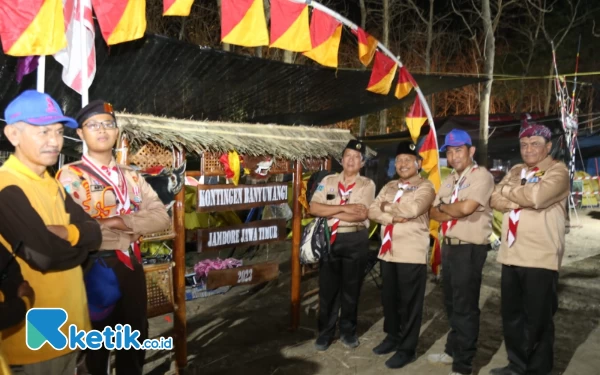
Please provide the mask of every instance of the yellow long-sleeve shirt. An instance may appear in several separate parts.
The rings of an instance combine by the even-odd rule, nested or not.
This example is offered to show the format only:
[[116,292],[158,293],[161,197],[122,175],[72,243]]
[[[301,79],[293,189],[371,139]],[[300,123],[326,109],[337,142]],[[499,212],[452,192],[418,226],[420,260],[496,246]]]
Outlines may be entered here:
[[[98,249],[102,240],[100,226],[75,203],[56,180],[47,173],[42,177],[33,172],[15,157],[11,156],[0,169],[0,243],[8,249],[17,250],[17,259],[24,279],[28,281],[35,293],[34,308],[63,308],[68,314],[68,320],[60,329],[68,338],[68,328],[72,323],[80,330],[89,330],[91,327],[81,264],[87,257],[89,251]],[[1,348],[9,365],[20,365],[40,362],[59,357],[72,351],[67,347],[59,352],[47,344],[35,351],[28,348],[26,344],[25,321],[17,325],[3,331]],[[68,239],[64,240],[47,230],[47,225],[61,225],[67,227]]]

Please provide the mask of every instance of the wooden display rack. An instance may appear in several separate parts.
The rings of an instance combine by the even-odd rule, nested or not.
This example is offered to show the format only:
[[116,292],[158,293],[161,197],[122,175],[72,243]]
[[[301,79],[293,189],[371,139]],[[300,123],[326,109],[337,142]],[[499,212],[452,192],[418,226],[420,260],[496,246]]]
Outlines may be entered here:
[[[300,287],[301,277],[300,252],[302,209],[299,199],[302,189],[302,171],[330,170],[331,157],[339,157],[348,141],[354,139],[348,130],[251,124],[236,124],[161,118],[146,115],[116,114],[123,139],[129,137],[135,151],[128,157],[127,152],[119,152],[116,160],[126,161],[144,168],[160,165],[169,168],[179,165],[186,159],[186,151],[201,159],[199,171],[186,171],[186,176],[197,177],[225,176],[225,172],[218,158],[228,149],[236,149],[244,157],[244,167],[254,170],[257,164],[271,157],[275,159],[269,171],[270,175],[293,174],[293,200],[291,269],[291,329],[296,330],[299,324],[300,310]],[[144,237],[145,242],[173,239],[173,263],[145,266],[147,284],[149,317],[174,312],[174,346],[177,371],[187,366],[187,339],[185,285],[185,188],[175,196],[172,228],[165,232]],[[240,210],[287,202],[288,184],[274,183],[253,185],[197,185],[198,201],[197,212]],[[198,245],[204,252],[243,244],[250,245],[286,240],[286,221],[275,219],[258,221],[226,228],[206,228],[198,231]],[[275,279],[280,275],[278,262],[265,262],[232,269],[210,271],[207,281],[207,288],[212,289],[224,286],[255,284]],[[127,150],[122,144],[118,149]]]

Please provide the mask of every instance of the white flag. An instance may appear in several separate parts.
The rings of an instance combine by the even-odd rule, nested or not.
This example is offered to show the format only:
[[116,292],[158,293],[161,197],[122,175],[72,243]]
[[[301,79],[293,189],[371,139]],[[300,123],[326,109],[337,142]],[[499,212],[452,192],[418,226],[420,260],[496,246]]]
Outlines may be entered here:
[[[85,90],[89,88],[95,76],[96,70],[96,57],[94,40],[95,36],[92,12],[91,0],[63,0],[65,24],[66,29],[67,47],[53,55],[54,57],[63,67],[62,78],[63,82],[81,95],[82,93],[82,45],[81,40],[82,24],[85,28],[85,48],[87,60],[87,80]],[[84,19],[83,23],[81,22],[80,13],[80,2],[84,8]]]

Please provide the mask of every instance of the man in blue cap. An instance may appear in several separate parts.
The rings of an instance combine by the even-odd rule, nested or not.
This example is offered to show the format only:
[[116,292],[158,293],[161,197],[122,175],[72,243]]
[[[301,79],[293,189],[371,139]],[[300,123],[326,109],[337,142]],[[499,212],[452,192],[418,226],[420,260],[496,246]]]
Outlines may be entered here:
[[429,362],[452,365],[452,374],[472,374],[472,362],[475,355],[479,331],[479,301],[483,267],[487,258],[492,230],[492,212],[489,201],[494,188],[494,178],[488,170],[477,165],[473,159],[476,150],[467,132],[454,128],[445,138],[445,143],[439,151],[445,152],[449,165],[453,167],[453,171],[442,183],[430,212],[430,218],[441,223],[442,241],[442,282],[447,313],[451,330],[448,335],[444,352],[440,354],[433,354],[428,357]]
[[[81,265],[88,256],[89,252],[98,248],[102,239],[99,224],[85,213],[70,197],[46,169],[56,163],[63,145],[63,126],[77,127],[76,121],[64,115],[56,101],[46,94],[30,90],[22,93],[6,107],[4,134],[16,150],[0,169],[0,243],[13,254],[21,269],[23,277],[28,281],[35,293],[35,301],[31,307],[40,308],[62,308],[66,313],[66,320],[60,329],[67,337],[69,326],[74,325],[79,330],[87,331],[91,328]],[[75,373],[77,353],[68,347],[58,350],[47,343],[34,351],[28,346],[32,343],[27,340],[25,322],[2,332],[2,348],[13,374],[45,374],[54,375]]]

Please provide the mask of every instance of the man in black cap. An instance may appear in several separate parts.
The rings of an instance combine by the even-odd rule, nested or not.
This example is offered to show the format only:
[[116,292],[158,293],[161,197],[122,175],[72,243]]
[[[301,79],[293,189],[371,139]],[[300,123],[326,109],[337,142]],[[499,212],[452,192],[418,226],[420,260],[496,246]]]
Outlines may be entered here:
[[382,244],[379,253],[383,278],[382,300],[384,309],[384,331],[388,334],[382,342],[372,350],[375,354],[380,355],[397,352],[384,363],[389,368],[400,368],[414,361],[421,323],[427,272],[426,265],[429,246],[429,208],[435,198],[435,189],[431,182],[422,178],[418,173],[421,166],[421,160],[416,145],[411,141],[399,143],[396,154],[395,166],[399,179],[391,181],[385,185],[369,208],[369,218],[381,225]]
[[315,348],[321,351],[326,350],[333,340],[339,315],[340,340],[347,348],[355,348],[360,344],[356,334],[358,302],[366,264],[369,245],[367,228],[369,227],[368,210],[375,196],[375,183],[370,179],[359,175],[359,171],[364,166],[365,146],[361,141],[351,140],[343,151],[341,163],[343,169],[342,173],[326,176],[318,186],[310,202],[310,214],[319,217],[327,217],[331,232],[331,254],[325,259],[321,259],[319,279],[319,314],[318,323],[319,335],[315,343]]
[[[140,331],[139,342],[143,342],[148,336],[146,283],[138,241],[141,236],[166,230],[170,224],[170,218],[164,205],[150,185],[135,171],[127,166],[117,164],[112,152],[119,134],[113,109],[110,104],[101,100],[91,102],[78,113],[76,117],[79,127],[76,134],[88,145],[88,152],[82,156],[82,160],[65,166],[58,172],[57,177],[67,192],[89,215],[100,223],[102,234],[101,252],[92,255],[86,278],[89,311],[93,329],[101,331],[106,327],[129,324],[132,331]],[[116,351],[115,365],[117,374],[142,375],[145,351],[131,349]],[[88,350],[86,354],[87,371],[93,375],[107,374],[109,361],[109,352],[105,347],[98,350]],[[112,271],[112,275],[100,274],[93,272],[95,267],[102,267],[105,263]]]

